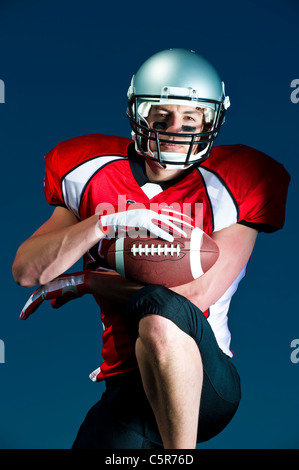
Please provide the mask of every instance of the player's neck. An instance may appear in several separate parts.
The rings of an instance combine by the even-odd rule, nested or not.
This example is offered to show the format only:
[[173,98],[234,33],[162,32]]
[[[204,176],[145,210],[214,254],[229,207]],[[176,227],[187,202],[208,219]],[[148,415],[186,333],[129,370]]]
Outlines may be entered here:
[[172,180],[173,179],[175,179],[181,175],[186,170],[177,169],[179,170],[167,170],[161,167],[158,162],[148,159],[149,160],[145,160],[145,171],[148,178],[150,182],[155,183]]

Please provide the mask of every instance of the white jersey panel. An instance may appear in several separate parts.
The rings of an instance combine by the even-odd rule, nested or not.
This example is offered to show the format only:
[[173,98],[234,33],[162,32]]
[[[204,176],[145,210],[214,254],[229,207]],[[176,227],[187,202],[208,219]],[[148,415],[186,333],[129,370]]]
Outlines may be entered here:
[[161,193],[163,191],[162,187],[158,184],[152,183],[147,183],[142,186],[141,187],[141,188],[147,196],[150,199]]
[[213,231],[217,231],[234,224],[238,222],[238,213],[236,204],[230,193],[219,177],[213,172],[202,167],[198,167],[198,170],[201,174],[204,180],[211,205],[213,216]]
[[216,303],[211,306],[209,310],[210,314],[207,319],[215,335],[218,344],[224,353],[230,357],[234,356],[233,355],[230,348],[231,335],[228,326],[228,319],[227,315],[230,304],[231,299],[237,289],[240,282],[246,274],[246,265],[239,275],[223,295]]
[[117,160],[124,159],[124,157],[109,155],[111,156],[100,156],[87,161],[78,166],[68,173],[65,176],[62,181],[62,192],[65,204],[71,212],[73,212],[80,219],[79,209],[80,211],[80,204],[83,191],[87,183],[92,177],[98,171],[107,164]]
[[[232,196],[223,182],[215,173],[200,166],[198,170],[201,174],[205,183],[207,193],[210,201],[213,219],[213,231],[215,232],[237,223],[238,219],[238,211],[237,206]],[[209,314],[208,321],[215,335],[218,345],[227,356],[232,357],[233,355],[230,349],[231,335],[228,326],[228,312],[232,296],[236,291],[240,282],[246,273],[246,266],[239,275],[219,300],[209,308]]]

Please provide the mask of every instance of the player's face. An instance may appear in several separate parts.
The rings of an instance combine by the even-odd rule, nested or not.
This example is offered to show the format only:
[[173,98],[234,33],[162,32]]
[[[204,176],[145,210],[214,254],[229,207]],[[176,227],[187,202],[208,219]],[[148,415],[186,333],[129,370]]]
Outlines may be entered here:
[[[150,127],[157,130],[174,133],[198,133],[202,132],[204,125],[203,109],[189,106],[179,105],[157,105],[151,107],[147,120]],[[175,144],[176,141],[186,141],[190,142],[190,137],[181,138],[177,136],[162,137],[173,142],[169,143],[160,142],[160,150],[163,152],[170,152],[187,153],[187,146],[182,144]],[[152,151],[156,151],[156,142],[150,140],[150,148]],[[197,145],[195,145],[191,153],[195,153]]]

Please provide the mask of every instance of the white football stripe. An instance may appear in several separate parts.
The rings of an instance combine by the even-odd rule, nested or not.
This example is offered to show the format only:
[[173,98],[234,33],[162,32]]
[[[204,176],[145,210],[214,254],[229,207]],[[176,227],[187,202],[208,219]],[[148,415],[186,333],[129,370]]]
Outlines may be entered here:
[[115,249],[115,255],[116,271],[125,278],[124,256],[124,237],[119,237],[121,238],[116,238]]
[[204,274],[202,267],[201,260],[201,254],[200,249],[202,245],[202,243],[203,231],[199,228],[194,228],[191,234],[190,245],[190,266],[192,275],[194,279],[196,279],[202,275]]

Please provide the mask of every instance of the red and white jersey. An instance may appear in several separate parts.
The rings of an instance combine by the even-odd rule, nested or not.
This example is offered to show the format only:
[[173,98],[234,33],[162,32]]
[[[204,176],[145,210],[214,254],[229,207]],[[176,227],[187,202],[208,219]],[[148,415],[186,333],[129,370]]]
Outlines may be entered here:
[[[196,224],[208,234],[238,223],[267,232],[272,232],[282,228],[284,222],[286,201],[289,176],[282,165],[263,153],[244,145],[219,146],[213,148],[208,159],[198,166],[184,171],[182,176],[171,181],[160,183],[153,183],[148,180],[143,167],[143,158],[138,156],[134,149],[134,144],[131,139],[95,134],[72,138],[60,143],[46,155],[45,192],[47,201],[52,205],[64,206],[82,220],[94,214],[99,204],[116,207],[125,203],[160,204],[175,207],[179,204],[192,208],[199,205],[202,209],[191,214]],[[103,363],[91,376],[92,380],[103,380],[109,376],[128,371],[137,367],[134,351],[124,326],[122,315],[122,306],[115,301],[107,301],[100,298],[95,298],[101,310],[101,317],[104,328],[102,353]],[[220,347],[228,356],[232,356],[230,349],[230,334],[227,315],[231,298],[245,274],[245,267],[223,296],[205,312]],[[105,268],[103,258],[100,253],[100,243],[84,255],[84,269],[98,270]]]

